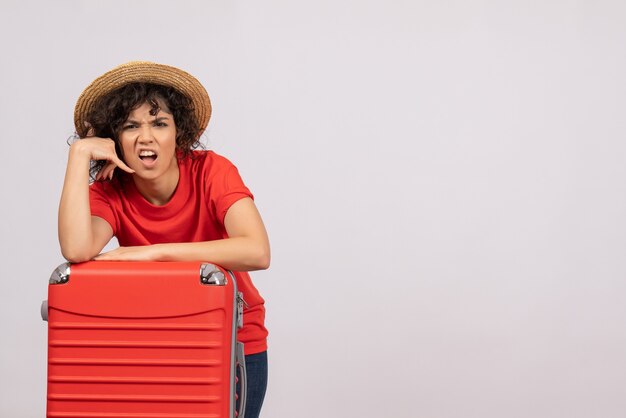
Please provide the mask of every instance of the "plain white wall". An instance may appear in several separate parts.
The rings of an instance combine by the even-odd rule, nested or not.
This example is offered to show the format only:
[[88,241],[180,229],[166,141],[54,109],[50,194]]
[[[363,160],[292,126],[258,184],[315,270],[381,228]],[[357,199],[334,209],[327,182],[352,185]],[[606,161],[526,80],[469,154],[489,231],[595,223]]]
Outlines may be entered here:
[[143,59],[174,65],[189,71],[205,84],[215,109],[206,137],[209,147],[233,159],[255,196],[270,233],[273,253],[272,269],[252,275],[268,304],[270,379],[263,417],[575,418],[622,417],[626,414],[626,258],[625,131],[626,7],[622,1],[356,1],[110,1],[3,1],[0,6],[0,98],[2,203],[0,211],[3,274],[0,309],[0,417],[42,418],[45,408],[46,327],[38,315],[51,270],[62,261],[56,239],[56,212],[63,178],[75,99],[92,79],[124,61]]

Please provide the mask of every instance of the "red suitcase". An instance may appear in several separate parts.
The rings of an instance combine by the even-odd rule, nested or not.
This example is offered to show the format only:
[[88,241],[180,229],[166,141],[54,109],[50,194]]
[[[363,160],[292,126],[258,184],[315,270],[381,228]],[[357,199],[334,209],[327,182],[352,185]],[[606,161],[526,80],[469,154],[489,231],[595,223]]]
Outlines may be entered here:
[[[47,418],[210,418],[243,416],[235,410],[236,364],[244,377],[243,345],[236,343],[236,332],[242,321],[242,301],[233,274],[215,265],[200,262],[92,262],[62,265],[54,271],[50,280],[48,299],[42,307],[42,316],[48,320],[48,375]],[[243,395],[238,409],[245,410],[245,400]]]

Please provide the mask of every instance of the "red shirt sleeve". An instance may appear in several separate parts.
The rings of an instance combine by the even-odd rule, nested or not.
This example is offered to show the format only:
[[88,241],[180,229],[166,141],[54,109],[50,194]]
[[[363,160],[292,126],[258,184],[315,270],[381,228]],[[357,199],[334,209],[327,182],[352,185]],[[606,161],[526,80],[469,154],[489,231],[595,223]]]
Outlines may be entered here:
[[89,197],[91,213],[92,216],[97,216],[107,221],[110,225],[113,231],[113,234],[116,235],[118,229],[115,215],[110,202],[110,196],[105,189],[107,187],[104,182],[93,182],[89,188]]
[[214,161],[212,173],[209,177],[208,182],[210,206],[215,212],[216,218],[223,224],[225,216],[229,208],[237,201],[243,198],[248,197],[254,199],[253,195],[245,185],[236,167],[230,161],[223,157],[216,161]]

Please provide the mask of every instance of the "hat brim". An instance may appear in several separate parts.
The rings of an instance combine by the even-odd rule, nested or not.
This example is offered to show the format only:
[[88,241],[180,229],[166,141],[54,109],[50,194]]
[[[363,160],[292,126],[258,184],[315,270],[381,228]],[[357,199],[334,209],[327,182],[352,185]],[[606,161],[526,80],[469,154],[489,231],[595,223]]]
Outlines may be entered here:
[[167,65],[144,61],[133,61],[118,66],[97,78],[85,88],[77,100],[74,111],[74,122],[77,133],[84,132],[87,116],[92,112],[95,104],[101,97],[129,83],[142,82],[170,86],[174,88],[191,99],[193,104],[195,116],[200,129],[198,137],[205,131],[211,115],[211,103],[207,91],[197,79],[185,71]]

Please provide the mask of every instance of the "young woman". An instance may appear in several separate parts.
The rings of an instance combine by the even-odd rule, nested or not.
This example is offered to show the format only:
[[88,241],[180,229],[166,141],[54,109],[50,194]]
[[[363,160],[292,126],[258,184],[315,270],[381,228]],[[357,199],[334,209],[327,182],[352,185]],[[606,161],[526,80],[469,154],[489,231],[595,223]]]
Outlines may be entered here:
[[[117,67],[94,80],[79,97],[75,107],[74,120],[79,139],[71,144],[59,210],[59,238],[62,254],[70,263],[94,260],[210,261],[234,271],[248,307],[244,311],[244,325],[237,338],[244,343],[248,377],[247,418],[257,417],[263,401],[267,379],[267,351],[264,301],[252,283],[247,271],[268,269],[270,261],[270,249],[267,234],[251,193],[242,180],[235,166],[227,159],[211,151],[196,151],[200,136],[207,126],[211,112],[210,99],[203,86],[191,75],[177,68],[149,62],[130,62]],[[105,253],[99,254],[114,235],[121,247]]]

